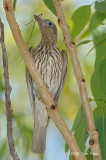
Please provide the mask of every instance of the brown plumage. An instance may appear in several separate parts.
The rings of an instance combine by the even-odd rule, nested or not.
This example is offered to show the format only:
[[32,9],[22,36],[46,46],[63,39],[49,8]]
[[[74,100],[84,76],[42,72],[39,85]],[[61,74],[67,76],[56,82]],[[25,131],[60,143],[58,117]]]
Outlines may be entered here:
[[[67,68],[67,63],[68,63],[67,59],[67,55],[65,50],[60,51],[56,44],[57,40],[57,29],[55,25],[52,21],[45,19],[43,19],[39,16],[34,15],[34,17],[38,23],[42,35],[42,39],[38,46],[35,49],[31,48],[29,50],[34,60],[36,66],[40,72],[43,79],[50,93],[51,93],[54,98],[56,104],[58,104],[58,102],[66,78]],[[46,132],[49,121],[49,117],[45,104],[41,101],[39,93],[36,85],[29,72],[27,68],[26,69],[26,77],[30,100],[33,112],[34,120],[34,131],[31,149],[32,149],[32,152],[40,153],[44,153],[46,146]]]

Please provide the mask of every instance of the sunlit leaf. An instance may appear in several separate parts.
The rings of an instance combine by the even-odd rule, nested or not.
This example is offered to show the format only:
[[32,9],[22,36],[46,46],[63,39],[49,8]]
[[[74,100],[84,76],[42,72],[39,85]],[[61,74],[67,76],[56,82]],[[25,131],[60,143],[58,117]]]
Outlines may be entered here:
[[77,46],[77,47],[81,45],[87,44],[93,41],[91,40],[83,40],[85,41],[81,41]]
[[102,1],[100,2],[96,1],[95,4],[95,9],[99,12],[104,13],[102,12],[106,12],[106,1]]
[[85,5],[87,6],[83,6],[79,8],[73,13],[70,23],[70,30],[73,41],[77,35],[82,31],[85,26],[89,21],[91,16],[91,5]]
[[56,12],[53,2],[53,0],[43,0],[45,4],[48,8],[49,9],[51,10],[53,14],[57,15]]

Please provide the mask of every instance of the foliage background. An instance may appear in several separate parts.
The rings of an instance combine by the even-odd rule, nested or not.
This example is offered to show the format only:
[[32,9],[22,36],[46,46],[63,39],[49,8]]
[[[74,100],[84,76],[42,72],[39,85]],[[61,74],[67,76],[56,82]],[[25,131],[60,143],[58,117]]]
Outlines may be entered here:
[[[92,108],[94,111],[94,117],[97,127],[100,131],[100,142],[102,149],[102,155],[104,160],[106,155],[104,154],[105,148],[105,133],[106,129],[105,125],[106,121],[106,82],[106,39],[105,28],[106,20],[104,20],[106,16],[106,10],[103,8],[97,6],[95,11],[95,5],[94,0],[83,1],[79,0],[74,1],[68,0],[63,0],[62,3],[67,22],[70,26],[70,31],[72,35],[73,41],[80,47],[77,47],[77,52],[86,81],[88,93],[91,103]],[[10,29],[6,20],[4,11],[2,6],[2,2],[0,0],[0,16],[5,26],[5,39],[8,56],[9,66],[10,79],[10,83],[12,88],[11,98],[12,102],[13,114],[13,131],[16,148],[21,160],[42,160],[40,159],[49,160],[66,160],[71,159],[68,148],[63,138],[51,120],[47,133],[47,147],[46,151],[44,155],[32,154],[30,148],[32,139],[33,129],[33,120],[32,115],[26,83],[25,76],[25,65],[23,61],[16,45],[12,36]],[[70,129],[72,128],[73,133],[83,153],[90,152],[89,147],[86,142],[89,140],[88,134],[86,134],[86,124],[84,115],[82,107],[80,109],[81,103],[77,83],[74,75],[69,53],[68,54],[69,59],[68,72],[66,82],[58,105],[60,112]],[[16,4],[15,13],[16,18],[19,25],[25,42],[27,42],[30,36],[33,25],[34,24],[24,25],[33,19],[33,15],[43,13],[43,17],[47,18],[51,20],[57,25],[58,31],[58,39],[57,43],[60,49],[66,48],[63,42],[63,38],[60,29],[57,24],[57,20],[55,15],[46,7],[47,1],[37,0],[18,0]],[[9,149],[7,144],[6,129],[6,118],[4,100],[4,90],[5,90],[3,77],[2,58],[2,53],[0,47],[0,160],[10,160],[12,159],[9,154]],[[39,29],[37,23],[35,23],[35,27],[31,38],[28,44],[28,48],[31,46],[35,47],[39,43],[41,38]],[[74,11],[83,5],[88,5],[85,8],[78,10],[78,13]],[[87,159],[91,160],[93,158],[89,153]],[[85,41],[81,43],[84,45],[81,45],[80,41]],[[86,56],[87,52],[89,54]],[[78,116],[75,118],[76,114]],[[54,12],[51,6],[52,11]]]

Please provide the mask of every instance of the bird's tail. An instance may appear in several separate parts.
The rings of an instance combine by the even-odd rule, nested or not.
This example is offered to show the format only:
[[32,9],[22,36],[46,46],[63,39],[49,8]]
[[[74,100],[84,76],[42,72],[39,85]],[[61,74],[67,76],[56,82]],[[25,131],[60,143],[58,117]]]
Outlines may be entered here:
[[48,118],[48,114],[46,108],[42,102],[41,102],[40,106],[37,106],[40,108],[35,107],[34,120],[34,131],[33,135],[32,144],[31,148],[32,152],[37,153],[43,154],[45,152],[46,146],[46,133],[49,120]]

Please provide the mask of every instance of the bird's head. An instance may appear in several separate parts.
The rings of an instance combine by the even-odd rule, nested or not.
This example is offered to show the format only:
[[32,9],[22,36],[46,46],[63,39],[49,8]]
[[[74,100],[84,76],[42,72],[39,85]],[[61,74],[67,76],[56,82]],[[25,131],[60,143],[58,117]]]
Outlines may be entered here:
[[38,15],[34,15],[35,20],[37,21],[42,35],[42,39],[46,42],[51,43],[56,43],[57,41],[57,29],[54,23],[51,21],[47,19],[43,19],[39,16]]

